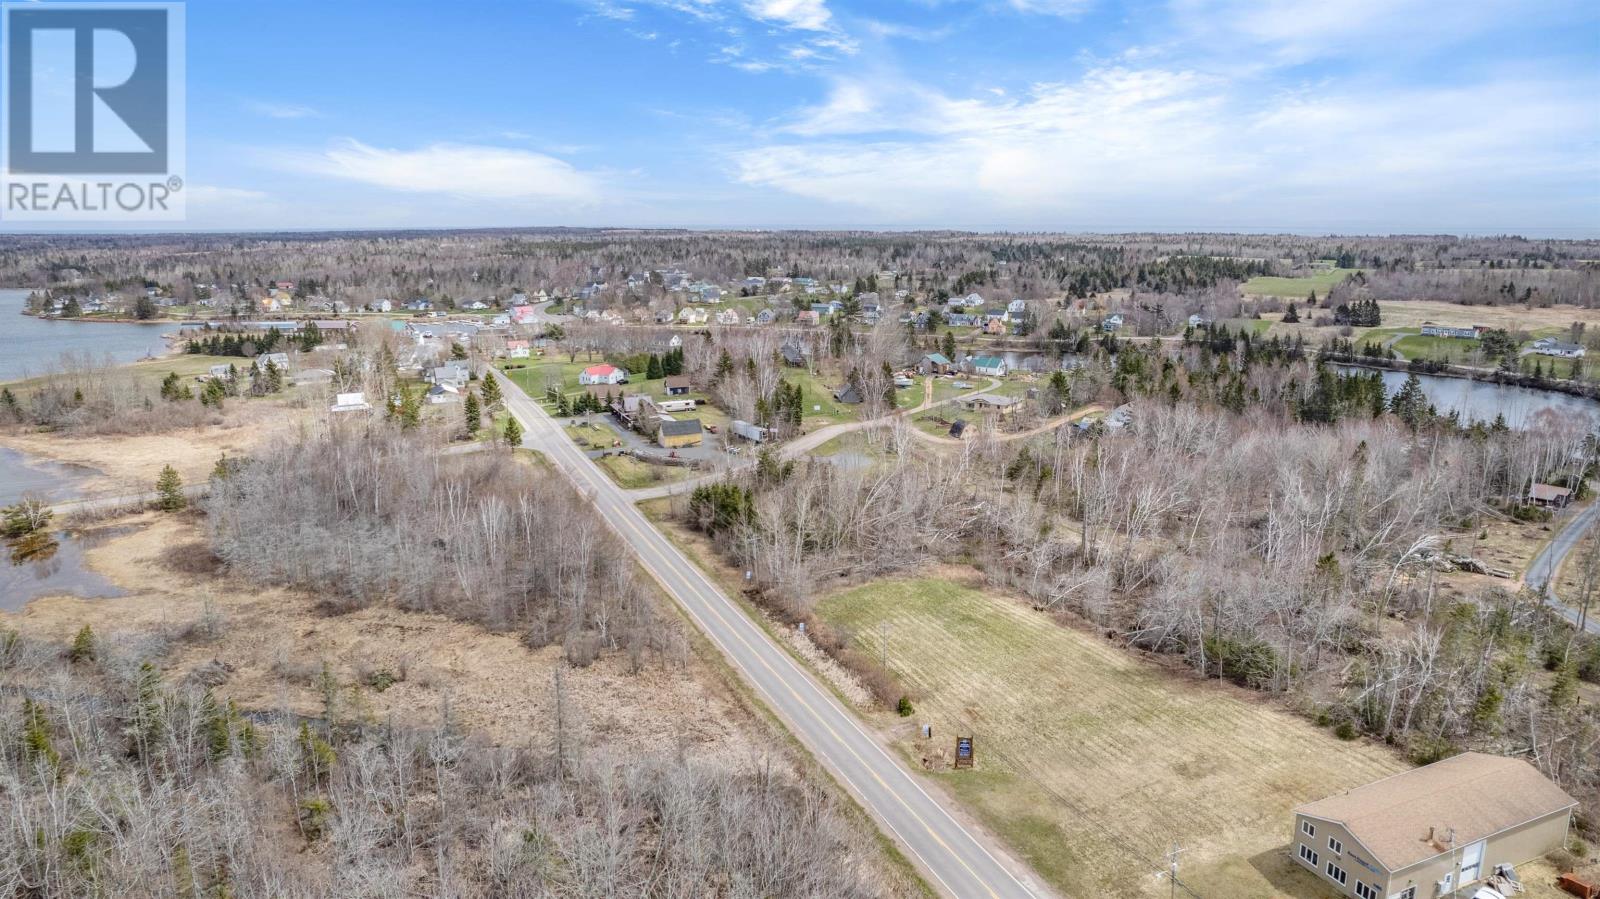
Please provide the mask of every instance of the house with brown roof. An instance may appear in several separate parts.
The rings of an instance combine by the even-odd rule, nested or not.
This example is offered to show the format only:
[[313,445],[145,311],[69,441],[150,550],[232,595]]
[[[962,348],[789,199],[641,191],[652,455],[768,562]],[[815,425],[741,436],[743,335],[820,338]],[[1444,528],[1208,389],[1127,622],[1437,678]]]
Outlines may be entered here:
[[1342,894],[1363,899],[1435,899],[1476,883],[1495,880],[1518,865],[1537,858],[1565,844],[1575,800],[1523,760],[1478,753],[1464,753],[1295,808],[1293,857]]
[[1535,505],[1560,509],[1565,507],[1571,501],[1571,489],[1542,483],[1533,483],[1529,492],[1529,500]]

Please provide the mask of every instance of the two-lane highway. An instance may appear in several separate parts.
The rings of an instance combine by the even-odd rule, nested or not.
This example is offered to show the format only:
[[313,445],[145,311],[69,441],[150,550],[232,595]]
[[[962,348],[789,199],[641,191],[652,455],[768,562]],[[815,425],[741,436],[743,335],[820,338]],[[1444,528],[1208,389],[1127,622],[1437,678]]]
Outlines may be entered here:
[[618,487],[567,438],[556,421],[509,379],[497,373],[508,408],[524,428],[524,446],[540,451],[590,497],[601,516],[637,552],[645,567],[809,750],[840,780],[937,887],[949,896],[1018,899],[1051,895],[1027,870],[1006,857],[983,836],[961,822],[811,674],[800,666],[679,550],[644,517],[627,494]]

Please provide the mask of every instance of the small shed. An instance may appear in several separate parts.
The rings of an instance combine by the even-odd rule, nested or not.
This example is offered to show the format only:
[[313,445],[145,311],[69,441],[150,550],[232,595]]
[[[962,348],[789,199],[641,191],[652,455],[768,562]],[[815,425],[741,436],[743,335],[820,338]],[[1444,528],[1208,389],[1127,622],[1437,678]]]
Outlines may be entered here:
[[691,389],[690,379],[687,376],[677,375],[666,377],[664,381],[664,390],[667,395],[671,396],[684,395],[689,393]]

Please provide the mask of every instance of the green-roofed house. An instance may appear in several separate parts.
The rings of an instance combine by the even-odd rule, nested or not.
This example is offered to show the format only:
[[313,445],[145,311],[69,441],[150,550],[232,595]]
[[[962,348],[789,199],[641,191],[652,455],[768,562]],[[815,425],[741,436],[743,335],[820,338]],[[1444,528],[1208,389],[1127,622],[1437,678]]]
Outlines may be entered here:
[[1004,377],[1007,373],[1008,367],[1003,358],[998,356],[968,357],[967,364],[973,373],[995,377]]
[[918,366],[918,370],[924,375],[939,375],[951,373],[953,366],[952,362],[941,353],[930,353],[923,356]]

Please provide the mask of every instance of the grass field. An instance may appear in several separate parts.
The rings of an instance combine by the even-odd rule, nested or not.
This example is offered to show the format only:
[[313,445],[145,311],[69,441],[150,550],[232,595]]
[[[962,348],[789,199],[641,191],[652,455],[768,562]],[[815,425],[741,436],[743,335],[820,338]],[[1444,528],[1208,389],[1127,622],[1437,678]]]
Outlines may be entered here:
[[1058,889],[1071,896],[1165,896],[1169,886],[1152,878],[1161,857],[1174,842],[1184,847],[1182,879],[1202,896],[1240,898],[1292,895],[1307,899],[1334,895],[1287,858],[1292,806],[1395,773],[1406,765],[1383,747],[1345,742],[1254,695],[1170,673],[1096,637],[1070,629],[1020,604],[946,579],[878,581],[825,599],[817,609],[828,622],[855,634],[862,650],[886,654],[889,665],[912,693],[917,710],[908,724],[931,723],[936,738],[930,748],[907,726],[899,727],[899,745],[914,761],[938,749],[950,756],[956,734],[974,736],[977,768],[932,775]]
[[611,455],[597,460],[597,464],[623,489],[638,489],[681,481],[695,474],[694,470],[686,467],[657,465],[642,461],[631,456]]
[[1354,273],[1356,269],[1329,269],[1317,271],[1306,277],[1280,277],[1258,276],[1247,281],[1242,287],[1243,293],[1291,298],[1306,298],[1313,290],[1320,296],[1325,296],[1332,287]]

